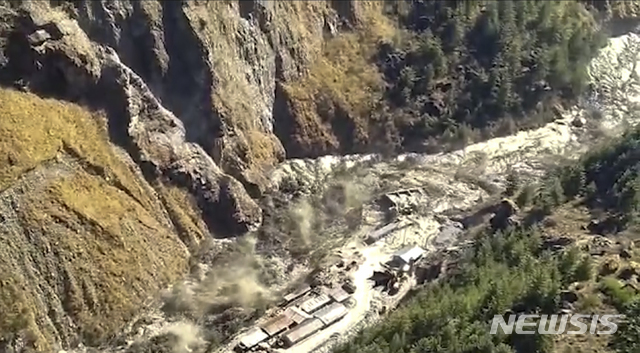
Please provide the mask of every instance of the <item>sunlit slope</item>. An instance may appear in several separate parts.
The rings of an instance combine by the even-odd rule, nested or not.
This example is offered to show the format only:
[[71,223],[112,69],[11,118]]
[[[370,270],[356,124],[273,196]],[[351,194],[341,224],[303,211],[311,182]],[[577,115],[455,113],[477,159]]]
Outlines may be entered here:
[[110,335],[132,316],[149,297],[185,272],[187,267],[187,248],[181,239],[197,239],[202,236],[197,218],[180,190],[157,185],[160,198],[135,169],[109,143],[100,118],[75,105],[41,99],[33,95],[2,89],[0,95],[0,193],[0,335],[11,336],[19,332],[28,341],[34,341],[40,351],[53,351],[47,342],[72,342],[78,339],[78,333],[90,342],[96,342]]

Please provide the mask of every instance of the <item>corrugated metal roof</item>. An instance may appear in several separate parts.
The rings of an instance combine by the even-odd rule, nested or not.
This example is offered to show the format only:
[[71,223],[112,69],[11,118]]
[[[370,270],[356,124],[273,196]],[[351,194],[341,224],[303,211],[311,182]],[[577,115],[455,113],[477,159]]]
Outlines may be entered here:
[[284,296],[284,300],[288,302],[290,302],[300,297],[305,294],[311,290],[311,287],[307,284],[306,284],[301,287],[290,293]]
[[394,257],[399,258],[406,263],[408,263],[419,258],[423,255],[425,251],[421,247],[417,246],[411,246],[413,247],[408,247],[400,250],[393,255]]
[[240,344],[244,349],[249,349],[255,346],[270,337],[262,330],[258,327],[252,327],[240,340]]
[[295,322],[292,318],[284,314],[281,314],[265,323],[259,326],[270,336],[273,336],[284,331],[291,326]]
[[338,302],[342,302],[349,298],[350,296],[343,288],[339,287],[335,287],[328,292],[328,294],[333,300]]
[[320,320],[316,318],[314,318],[306,321],[300,325],[285,333],[282,337],[283,342],[288,346],[291,346],[314,334],[320,330],[324,327],[324,323]]
[[326,325],[330,325],[344,317],[347,314],[348,310],[343,304],[339,303],[333,303],[328,306],[317,311],[314,315],[319,319]]
[[301,303],[299,307],[305,312],[309,314],[311,314],[316,310],[331,301],[331,300],[328,295],[324,294],[321,294],[321,295],[307,299],[307,300]]
[[312,317],[312,316],[309,315],[303,312],[299,309],[295,307],[288,307],[283,314],[287,316],[293,320],[296,324],[299,324]]

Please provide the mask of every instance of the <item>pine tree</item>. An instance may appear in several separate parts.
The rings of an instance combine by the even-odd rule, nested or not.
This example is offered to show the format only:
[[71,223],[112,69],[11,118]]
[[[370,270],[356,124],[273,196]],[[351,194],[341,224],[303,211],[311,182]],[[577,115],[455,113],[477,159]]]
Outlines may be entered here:
[[506,181],[506,187],[504,193],[504,197],[513,197],[518,191],[520,187],[521,182],[520,177],[517,172],[512,170],[507,176]]

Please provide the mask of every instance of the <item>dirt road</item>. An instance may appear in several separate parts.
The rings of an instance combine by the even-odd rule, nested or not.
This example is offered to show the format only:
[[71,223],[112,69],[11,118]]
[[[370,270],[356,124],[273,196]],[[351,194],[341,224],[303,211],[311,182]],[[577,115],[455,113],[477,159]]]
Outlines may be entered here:
[[382,241],[369,247],[359,244],[350,244],[351,247],[355,247],[363,256],[365,260],[353,274],[352,279],[357,289],[352,296],[355,301],[355,306],[349,310],[348,314],[341,320],[298,344],[280,352],[287,353],[304,353],[313,351],[314,349],[330,340],[333,334],[342,334],[350,330],[364,319],[366,315],[371,308],[371,305],[377,291],[372,288],[372,283],[368,279],[372,276],[373,271],[381,268],[381,263],[385,262],[389,259],[390,253],[387,248],[386,250]]

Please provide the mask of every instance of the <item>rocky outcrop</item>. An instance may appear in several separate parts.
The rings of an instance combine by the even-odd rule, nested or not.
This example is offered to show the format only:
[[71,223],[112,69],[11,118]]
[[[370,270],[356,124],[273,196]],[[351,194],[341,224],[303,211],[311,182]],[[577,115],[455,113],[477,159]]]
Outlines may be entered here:
[[[187,188],[195,195],[212,230],[221,236],[239,234],[254,228],[260,221],[259,209],[250,197],[257,198],[272,186],[264,172],[285,158],[285,146],[290,156],[316,155],[343,151],[341,145],[353,144],[361,128],[340,125],[340,119],[323,122],[320,106],[314,103],[307,106],[301,94],[312,100],[319,89],[325,90],[331,78],[322,71],[327,69],[341,71],[342,62],[327,61],[327,55],[336,56],[348,40],[349,47],[358,50],[360,33],[366,36],[363,49],[373,50],[379,38],[393,33],[387,26],[379,2],[363,2],[179,1],[123,1],[38,2],[6,3],[2,6],[0,82],[43,95],[76,102],[107,112],[111,139],[125,149],[143,169],[147,178],[164,178]],[[370,79],[355,81],[369,86],[378,75],[374,66],[366,62],[366,50],[348,59],[357,61]],[[337,83],[349,90],[362,90],[347,82],[343,71]],[[334,116],[355,114],[336,106],[326,113]],[[363,27],[334,41],[340,29],[352,32],[357,25]]]
[[[5,48],[13,47],[10,42],[32,40],[31,45],[61,41],[60,35],[35,31],[34,26],[23,23],[30,16],[40,16],[38,25],[63,24],[68,29],[63,50],[41,62],[43,72],[52,72],[56,78],[38,72],[20,50],[4,50],[5,62],[13,62],[2,82],[17,82],[41,93],[40,84],[56,82],[49,92],[67,100],[87,100],[87,83],[77,81],[101,77],[99,47],[112,47],[122,62],[143,80],[153,96],[183,124],[186,141],[200,146],[224,172],[243,184],[251,196],[258,197],[271,186],[264,172],[285,158],[285,151],[289,157],[316,155],[357,150],[357,146],[367,141],[367,124],[350,122],[367,116],[365,106],[369,100],[359,92],[371,91],[370,86],[380,86],[382,82],[374,64],[368,61],[380,39],[392,36],[395,30],[390,21],[382,14],[382,2],[331,1],[305,2],[273,1],[178,1],[172,2],[119,0],[115,1],[56,1],[50,6],[44,2],[25,1],[20,9],[5,4],[3,38],[8,39]],[[52,69],[72,60],[76,67],[65,75],[65,88],[60,93],[60,73]],[[96,100],[109,100],[102,90]],[[359,73],[352,78],[347,72]]]
[[143,79],[121,61],[117,53],[109,47],[101,47],[92,42],[78,26],[76,22],[65,18],[58,12],[40,12],[36,5],[27,12],[15,12],[14,24],[6,49],[8,61],[4,68],[4,77],[24,81],[28,89],[45,94],[84,102],[94,108],[107,111],[112,139],[126,149],[143,171],[148,180],[164,179],[188,189],[195,195],[202,210],[205,219],[215,235],[224,236],[241,234],[257,227],[261,220],[261,211],[237,180],[221,171],[215,162],[198,144],[187,142],[184,124],[164,107],[147,86]]

